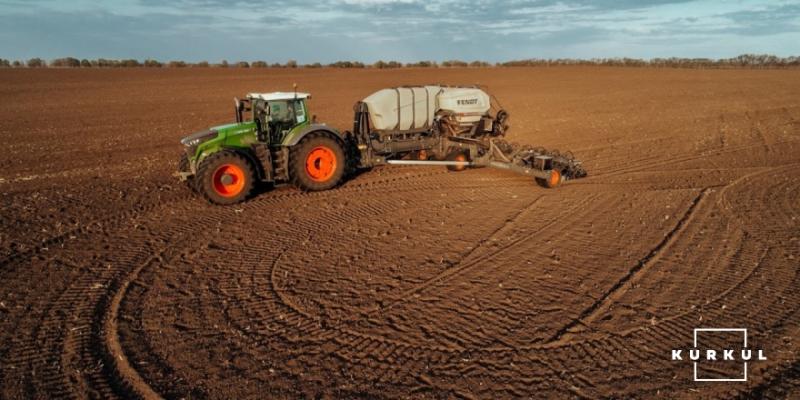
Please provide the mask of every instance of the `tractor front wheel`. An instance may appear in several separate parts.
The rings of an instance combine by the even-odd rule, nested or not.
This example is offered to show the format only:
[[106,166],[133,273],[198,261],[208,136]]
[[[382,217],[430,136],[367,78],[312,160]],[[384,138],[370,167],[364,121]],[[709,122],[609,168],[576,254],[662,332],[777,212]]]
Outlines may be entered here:
[[[188,156],[184,152],[180,158],[178,164],[178,172],[190,172],[190,164]],[[187,177],[185,182],[187,187],[193,192],[197,192],[197,188],[194,176]]]
[[249,161],[244,157],[232,151],[221,151],[204,159],[198,169],[196,185],[200,192],[212,203],[223,205],[235,204],[245,200],[250,194],[254,186],[254,169]]
[[291,148],[290,159],[290,178],[293,185],[304,191],[316,191],[325,190],[335,187],[343,177],[346,165],[345,155],[341,144],[331,137],[322,133],[310,133],[299,143]]

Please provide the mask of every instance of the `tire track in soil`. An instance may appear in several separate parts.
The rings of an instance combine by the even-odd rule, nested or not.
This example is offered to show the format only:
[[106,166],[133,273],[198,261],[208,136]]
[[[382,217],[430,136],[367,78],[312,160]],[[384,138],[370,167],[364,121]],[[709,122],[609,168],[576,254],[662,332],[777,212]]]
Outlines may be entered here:
[[[120,281],[107,307],[98,307],[103,310],[98,316],[99,325],[97,337],[100,337],[105,350],[100,356],[109,364],[115,367],[109,372],[118,386],[118,393],[122,398],[135,397],[149,400],[175,396],[174,387],[160,393],[154,389],[132,364],[126,352],[124,343],[119,332],[119,321],[122,314],[123,303],[127,301],[132,287],[136,284],[143,272],[154,266],[171,264],[175,258],[180,256],[186,261],[192,261],[200,254],[199,250],[208,244],[202,240],[192,244],[201,246],[184,246],[163,248],[155,254],[149,257],[135,268]],[[184,240],[209,222],[220,222],[224,217],[213,216],[207,219],[201,219],[179,230],[179,242],[188,243]],[[148,354],[162,367],[166,365],[159,357],[153,354]],[[147,342],[147,337],[138,339]],[[131,339],[124,341],[130,344]],[[148,287],[142,283],[141,287]]]
[[[602,169],[599,174],[590,174],[589,178],[609,176],[615,176],[626,173],[646,171],[655,166],[663,166],[672,164],[678,162],[692,161],[710,157],[739,152],[749,149],[754,149],[763,148],[768,154],[774,146],[800,143],[797,139],[775,140],[767,140],[759,125],[764,119],[756,118],[752,117],[748,111],[744,111],[743,116],[749,123],[749,129],[756,132],[761,139],[760,143],[749,143],[733,147],[728,147],[725,138],[726,134],[721,132],[718,127],[721,147],[699,154],[692,154],[682,157],[672,158],[660,161],[658,155],[652,156],[646,156],[638,159],[632,160],[623,157],[624,165],[606,171]],[[782,107],[781,109],[786,116],[782,120],[790,120],[783,125],[793,125],[795,121],[786,108]],[[618,144],[612,144],[607,146],[601,146],[596,148],[614,148]],[[628,144],[635,144],[642,141],[634,141],[622,143],[623,145]],[[660,140],[667,139],[667,137],[660,137],[652,140]],[[720,114],[719,118],[724,122],[724,114]],[[583,161],[593,161],[596,159],[591,159]],[[595,179],[587,179],[591,182]],[[596,149],[590,147],[589,150]],[[655,164],[650,162],[655,160]]]
[[[384,365],[402,354],[413,354],[410,360],[413,365],[406,365],[402,368],[423,372],[420,362],[422,358],[430,360],[440,359],[444,357],[450,358],[458,355],[463,349],[444,348],[440,347],[432,348],[422,348],[414,344],[399,342],[354,331],[345,327],[336,327],[327,334],[318,336],[320,326],[313,319],[305,322],[286,316],[287,325],[297,325],[297,329],[292,331],[300,332],[322,340],[334,340],[337,344],[337,352],[347,363],[365,363],[371,365],[369,360],[375,360]],[[239,326],[243,334],[249,336],[250,329],[244,330],[244,326]],[[379,375],[379,381],[392,368],[388,367],[386,372]],[[285,327],[279,331],[274,330],[270,333],[279,333],[289,327]],[[505,224],[494,232],[499,232],[504,226],[508,226],[509,222]],[[274,277],[275,272],[273,268],[270,274]],[[262,316],[258,315],[251,319],[257,319]],[[536,200],[529,208],[538,203]],[[284,305],[292,304],[283,301]],[[551,378],[558,380],[557,376]],[[310,333],[307,329],[311,329]]]
[[[393,199],[385,199],[378,206],[372,205],[366,208],[347,209],[345,215],[324,214],[322,220],[318,219],[297,221],[290,231],[295,232],[295,237],[311,230],[325,232],[335,224],[363,217],[369,217],[395,207],[397,202]],[[301,308],[289,301],[282,295],[280,290],[274,286],[274,279],[269,280],[271,290],[287,308],[283,312],[291,311],[305,318],[300,319],[290,316],[286,317],[286,322],[294,328],[301,329],[307,335],[317,336],[313,332],[318,331],[318,324],[314,317],[303,312]],[[432,189],[438,190],[447,189],[453,189],[453,185],[443,185],[442,178],[453,176],[446,173],[435,173],[435,179],[428,184],[423,183],[421,188],[415,181],[413,186],[408,188],[398,188],[396,192],[417,192]],[[276,205],[284,201],[288,201],[297,195],[308,196],[307,194],[294,193],[278,198],[267,198],[260,201],[248,203],[244,206],[251,212],[266,205]],[[342,189],[327,192],[313,193],[311,197],[321,197],[329,199],[341,196]],[[375,341],[365,340],[361,336],[360,341],[364,346],[375,347],[376,343],[380,346],[382,340]],[[271,269],[274,273],[282,255],[287,250],[283,249],[275,260]],[[257,246],[258,251],[248,253],[257,255],[266,253],[268,249],[264,249]],[[354,190],[359,191],[368,190],[363,186],[358,186]],[[242,325],[236,324],[246,335],[249,330],[244,330]],[[457,178],[447,179],[456,182],[464,178]],[[497,186],[504,186],[501,181]],[[323,335],[330,338],[330,333]],[[462,196],[470,196],[465,192]],[[291,239],[287,239],[287,243],[291,243]],[[312,332],[307,331],[312,328]],[[387,355],[393,352],[389,351]]]
[[[113,271],[105,271],[95,276],[83,276],[77,281],[73,281],[63,288],[54,300],[47,301],[40,323],[34,327],[31,337],[35,342],[19,350],[23,353],[41,353],[38,343],[51,343],[50,349],[62,349],[59,362],[52,362],[41,368],[31,368],[39,374],[26,377],[28,394],[32,396],[40,392],[52,392],[53,384],[64,388],[55,392],[64,395],[71,392],[65,388],[71,386],[71,381],[80,386],[79,393],[103,393],[105,397],[112,389],[125,396],[130,394],[119,375],[109,371],[106,377],[98,375],[98,371],[108,369],[107,363],[117,360],[98,350],[103,345],[87,342],[85,332],[91,330],[91,335],[97,336],[102,329],[96,320],[69,321],[76,326],[68,330],[61,326],[61,320],[72,311],[88,319],[89,309],[100,307],[103,300],[88,300],[86,294],[92,299],[102,299],[109,294],[98,294],[98,289],[111,287],[105,282],[116,282],[115,274],[119,274],[123,267],[115,267]],[[139,204],[134,208],[93,220],[81,226],[43,240],[40,246],[25,252],[21,252],[3,260],[3,268],[0,273],[6,279],[18,270],[14,267],[24,266],[26,261],[47,251],[49,263],[59,259],[53,253],[70,247],[69,242],[78,243],[96,236],[108,238],[124,221],[136,219],[145,214],[158,212],[168,206],[173,208],[187,204],[191,197],[189,191],[174,190],[168,198],[160,197],[158,202]],[[64,367],[65,363],[76,363],[83,366],[68,377]],[[125,250],[117,249],[117,254],[126,254]],[[4,358],[9,356],[10,349],[2,354]],[[30,317],[21,313],[17,319]],[[22,356],[26,359],[36,360],[28,356]],[[89,376],[84,381],[82,374]],[[92,306],[92,301],[100,301]],[[4,375],[0,369],[0,379]],[[47,356],[41,355],[40,360]],[[87,360],[94,357],[93,361]]]
[[[55,301],[48,302],[40,324],[36,326],[32,336],[37,341],[55,342],[50,349],[63,349],[61,358],[62,362],[76,358],[74,362],[90,368],[82,368],[87,377],[80,385],[85,389],[79,389],[77,393],[85,393],[86,389],[105,397],[112,390],[122,397],[128,397],[136,393],[150,399],[154,393],[135,374],[135,370],[126,365],[121,348],[116,341],[115,325],[116,311],[128,285],[142,269],[152,262],[152,258],[134,269],[134,275],[128,279],[105,278],[103,274],[96,276],[85,276],[79,281],[71,283],[63,289]],[[44,370],[40,369],[37,375],[28,377],[28,395],[33,396],[37,393],[60,393],[63,397],[75,392],[65,389],[71,385],[64,375],[63,367],[57,364],[48,364]],[[111,222],[117,223],[142,212],[156,212],[164,208],[168,203],[147,205],[102,219],[100,236],[110,237],[116,229]],[[91,320],[71,321],[76,327],[62,334],[59,319],[50,324],[50,318],[64,312],[76,312]],[[94,221],[71,233],[81,232],[87,240],[95,235],[93,228],[99,221]],[[33,344],[18,350],[25,354],[42,352],[38,345]],[[117,285],[121,288],[111,296],[109,291],[103,294],[96,294],[98,288],[105,287],[112,291]],[[92,331],[89,343],[85,342],[86,337],[79,337],[90,325]],[[37,251],[15,257],[16,262],[23,260],[25,256],[34,257]],[[86,293],[96,293],[89,298],[101,297],[95,305],[91,305],[95,300],[87,299]],[[55,243],[70,234],[65,234],[51,239],[51,243]],[[125,267],[118,267],[110,274],[118,276]],[[87,307],[95,309],[93,318],[90,312],[86,312]],[[118,254],[125,254],[127,250],[117,249]],[[132,264],[123,260],[128,256],[123,256],[122,265]],[[64,387],[56,391],[54,385]],[[5,268],[6,275],[13,272]],[[194,227],[199,228],[200,224],[196,222]],[[107,279],[111,284],[103,285]],[[29,355],[22,359],[32,359]]]
[[[97,304],[96,308],[92,348],[101,349],[92,354],[102,361],[104,376],[119,397],[126,398],[158,399],[162,398],[131,364],[119,336],[118,327],[119,314],[121,305],[128,293],[131,286],[138,278],[142,272],[155,265],[169,264],[173,258],[185,252],[186,246],[175,246],[176,243],[186,243],[186,238],[193,237],[204,229],[222,223],[228,219],[229,208],[219,207],[203,213],[201,218],[192,218],[189,223],[175,226],[172,230],[162,233],[166,246],[147,253],[159,253],[150,256],[109,285],[110,290],[106,293],[106,297]],[[257,205],[250,202],[242,206],[253,211]]]
[[[383,352],[385,355],[378,356],[378,360],[386,362],[387,358],[391,355],[400,352],[408,351],[411,350],[400,346],[394,345],[381,338],[345,335],[336,341],[345,348],[351,349],[346,353],[351,355],[347,357],[351,361],[358,359],[366,360],[376,356],[373,355],[377,349],[384,349]],[[262,201],[258,201],[249,208],[254,208],[259,207],[265,204],[271,204],[281,200],[268,198]],[[427,187],[441,189],[442,187],[440,183],[433,182]],[[293,193],[286,198],[294,198],[296,195],[305,196],[305,194],[297,193]],[[477,248],[467,254],[466,258],[475,253],[478,249]],[[145,268],[150,264],[146,264],[136,271],[138,272]],[[495,232],[501,231],[506,224],[495,230]],[[297,326],[302,327],[307,325],[300,322],[299,321]],[[408,190],[419,190],[419,188],[415,187]],[[416,358],[420,360],[421,355],[419,353]],[[329,334],[322,337],[327,340]],[[517,214],[515,218],[519,217],[522,212]],[[129,381],[132,378],[122,378]],[[438,175],[444,175],[445,177],[448,175],[442,174],[435,174]],[[538,198],[532,205],[539,201]],[[254,202],[252,202],[247,204],[248,206]],[[293,323],[298,321],[292,320]],[[406,190],[398,190],[402,192]],[[134,276],[131,280],[135,280]],[[313,222],[317,223],[318,221]]]
[[[392,359],[410,354],[407,367],[419,371],[423,367],[422,359],[443,357],[442,350],[452,354],[452,349],[415,349],[413,345],[394,342],[385,338],[368,335],[348,330],[334,330],[320,325],[319,321],[281,296],[281,290],[274,286],[276,269],[279,262],[271,262],[267,273],[274,278],[267,280],[269,289],[279,301],[270,303],[281,308],[264,313],[251,314],[253,310],[263,308],[250,303],[241,306],[251,311],[250,316],[242,323],[231,321],[245,337],[251,338],[253,344],[261,343],[258,332],[269,332],[270,336],[279,335],[294,343],[298,340],[319,340],[338,343],[336,352],[349,363],[367,363],[375,359],[384,365]],[[269,321],[267,315],[283,315],[280,322],[281,328],[274,327],[266,329],[252,326],[255,321]],[[363,216],[368,217],[374,213],[380,214],[384,208],[396,206],[394,202],[388,202],[383,206],[375,206]],[[344,219],[360,218],[362,214],[350,212]],[[301,222],[315,226],[321,223],[317,218],[312,221]],[[380,379],[390,375],[388,368],[380,375]],[[291,229],[306,232],[302,225]],[[321,224],[328,227],[331,222],[325,219]],[[230,302],[243,300],[232,296]],[[279,251],[278,258],[287,250]],[[256,251],[252,254],[265,254],[260,251]],[[441,184],[435,187],[441,190]],[[261,264],[256,260],[255,265]],[[320,229],[323,233],[327,229]],[[293,311],[286,315],[289,310]]]
[[[118,341],[112,339],[118,337],[116,333],[116,325],[106,322],[104,338],[112,338],[111,342],[107,343],[113,359],[120,359],[117,368],[123,381],[133,388],[134,392],[145,398],[151,398],[157,395],[144,381],[128,363],[121,345]],[[341,194],[338,189],[333,191],[321,192],[308,194],[299,192],[287,193],[280,196],[273,196],[263,199],[263,201],[246,203],[244,207],[253,211],[258,207],[288,201],[298,196],[309,197],[335,197]],[[112,307],[106,314],[105,321],[115,321],[120,304],[129,285],[150,262],[146,262],[139,267],[121,284],[122,288],[117,293],[112,301]],[[304,221],[294,225],[294,230],[299,233],[312,228],[320,230],[320,220]],[[345,192],[368,190],[370,185],[389,183],[394,183],[397,179],[393,177],[364,185],[358,185]],[[312,320],[312,316],[305,314],[297,306],[293,307],[291,302],[284,303],[291,309]],[[326,214],[329,219],[323,226],[327,227],[336,222],[333,218],[341,218],[341,216]],[[199,228],[213,225],[208,218],[203,218],[202,223],[194,223]],[[433,189],[442,189],[441,183],[433,183],[426,188]],[[394,201],[387,200],[383,208],[387,209],[394,205]],[[422,188],[416,186],[405,190],[400,189],[397,191],[418,191]],[[439,173],[433,174],[420,174],[420,176],[431,175],[444,175]],[[280,290],[273,289],[280,298]],[[358,215],[350,215],[349,218],[358,218]],[[404,176],[401,180],[410,179]],[[279,262],[280,256],[274,263]],[[328,230],[323,228],[322,232]]]
[[[703,159],[710,157],[736,153],[755,148],[763,147],[763,145],[744,144],[740,146],[724,148],[707,152],[702,154],[696,154],[680,157],[672,158],[657,162],[639,166],[638,162],[628,166],[623,166],[596,174],[591,174],[586,178],[582,179],[587,183],[592,182],[598,178],[612,177],[626,174],[627,173],[647,171],[655,167],[662,167],[674,164]],[[785,140],[772,142],[772,146],[788,144],[795,144],[800,143],[800,140]]]
[[98,336],[102,337],[104,352],[101,356],[107,369],[107,373],[116,387],[117,393],[120,397],[134,397],[151,400],[162,398],[142,378],[130,363],[120,343],[117,320],[121,302],[128,292],[129,285],[137,278],[141,271],[157,261],[163,263],[164,252],[150,257],[134,269],[123,279],[117,284],[109,303],[106,307],[97,307],[101,309],[106,308],[100,315],[97,321],[102,321],[102,326],[98,327]]
[[[739,225],[745,243],[751,240],[759,240],[756,234],[747,233],[751,230],[742,223],[737,221],[737,216],[730,210],[735,209],[727,199],[727,192],[761,175],[769,174],[773,175],[780,170],[791,170],[799,164],[790,164],[785,166],[770,168],[757,167],[757,171],[745,174],[724,186],[716,194],[717,199],[714,205],[715,209],[728,215],[730,219]],[[718,294],[707,301],[708,305],[717,303],[737,289],[743,286],[752,278],[756,271],[762,268],[768,253],[774,248],[770,242],[765,242],[764,247],[754,255],[752,265],[741,278],[733,282],[731,286],[723,290]],[[661,318],[659,324],[686,317],[695,311],[691,310],[671,316]],[[736,261],[730,262],[744,263],[741,253],[744,248],[740,247],[731,259]],[[643,328],[636,328],[616,333],[621,336],[627,336]],[[775,209],[775,203],[764,198],[760,204],[774,204],[770,208]],[[606,307],[596,310],[595,314],[599,314],[602,310],[607,310],[610,303]],[[620,296],[616,296],[617,298],[625,293],[620,292]],[[635,277],[630,281],[636,281]],[[652,262],[658,261],[653,258]]]
[[[440,348],[432,349],[428,348],[424,349],[420,348],[413,350],[416,346],[409,344],[399,343],[383,338],[366,335],[348,329],[333,336],[341,347],[336,351],[344,351],[343,357],[348,363],[369,362],[363,360],[375,360],[374,349],[387,348],[386,354],[394,354],[412,351],[423,352],[420,354],[428,354],[431,358],[439,358],[443,356],[435,354],[451,354],[450,358],[457,354],[464,349]],[[515,352],[520,352],[517,350],[502,349],[505,351],[499,351],[495,350],[487,352],[487,354],[504,354],[510,351]],[[385,357],[379,357],[378,361],[383,362],[388,362]],[[319,337],[320,340],[329,340],[330,334],[325,337]],[[300,324],[302,323],[293,319],[291,324]],[[312,322],[308,325],[312,325],[313,331],[317,331]],[[479,352],[482,350],[469,350]],[[521,349],[524,351],[529,349]]]
[[[157,202],[151,203],[140,203],[133,207],[117,213],[113,213],[102,218],[93,219],[79,226],[41,240],[34,248],[13,254],[0,261],[0,276],[8,271],[10,267],[40,254],[45,249],[64,244],[68,241],[92,235],[92,227],[101,226],[111,230],[122,222],[167,206],[175,207],[175,202],[182,203],[189,201],[203,201],[200,197],[183,187],[179,187],[170,191],[170,196],[159,198]],[[411,174],[402,174],[402,167],[393,167],[398,171],[391,171],[389,175],[358,182],[360,178],[367,178],[368,171],[345,182],[339,187],[333,190],[347,192],[358,192],[382,187],[384,185],[447,174],[447,171],[428,171]],[[281,201],[288,198],[312,196],[321,192],[312,192],[306,193],[291,189],[286,184],[282,187],[275,189],[271,192],[260,193],[257,197],[262,197],[270,201]]]
[[[322,218],[316,218],[312,220],[297,221],[288,232],[294,232],[296,236],[301,236],[308,231],[328,232],[334,225],[343,221],[351,221],[363,218],[373,218],[396,208],[397,203],[394,198],[382,200],[376,204],[371,204],[367,207],[362,207],[354,209],[350,208],[345,209],[342,215],[334,215],[324,214]],[[274,279],[278,270],[280,258],[291,248],[285,246],[274,262],[270,274],[270,286],[278,298],[285,300],[285,304],[300,314],[313,319],[314,317],[297,307],[276,288]],[[406,190],[399,190],[403,192],[409,191],[416,192],[423,190],[451,190],[459,188],[451,185],[444,186],[438,180],[429,184],[416,185]],[[448,200],[456,202],[475,200],[474,195],[466,193],[458,193],[458,198]],[[516,218],[535,205],[544,196],[540,196],[525,209],[516,214],[512,219]],[[508,220],[506,223],[494,232],[498,232],[508,225]],[[472,254],[477,248],[466,255]],[[481,242],[486,242],[491,239],[486,239]],[[464,178],[455,178],[460,181]],[[505,184],[500,186],[507,187]]]
[[673,244],[692,220],[698,207],[706,199],[711,188],[705,188],[693,199],[687,210],[674,226],[654,248],[643,257],[593,303],[585,309],[574,319],[554,333],[546,342],[551,343],[560,343],[563,336],[578,325],[585,325],[585,321],[589,321],[600,312],[606,308],[623,294],[625,290],[624,286],[649,265],[661,258],[663,252]]
[[[424,371],[420,364],[436,365],[430,363],[435,359],[448,359],[458,354],[449,349],[415,349],[406,347],[380,337],[372,337],[361,335],[354,335],[349,332],[339,332],[335,334],[316,334],[312,332],[324,332],[324,327],[319,326],[319,321],[300,318],[287,317],[281,330],[296,343],[302,334],[308,334],[310,328],[313,338],[321,343],[336,342],[338,347],[333,351],[349,364],[357,364],[373,369],[382,370],[378,376],[378,381],[391,380],[398,377],[390,373],[391,367],[383,369],[375,366],[374,361],[378,361],[382,365],[396,365],[396,360],[404,354],[412,355],[404,362],[409,371]],[[545,349],[563,348],[571,354],[583,352],[579,349],[590,349],[604,359],[606,363],[628,366],[632,364],[623,360],[614,361],[615,357],[607,355],[614,347],[603,341],[589,341],[582,344],[569,343],[565,346],[549,347]],[[596,394],[604,392],[584,386],[590,383],[583,378],[577,378],[581,387],[576,387],[580,392],[573,393],[589,393]],[[263,342],[250,330],[243,330],[243,326],[237,325],[243,334],[251,339],[254,346]],[[563,364],[565,368],[571,364],[568,358]],[[427,386],[443,388],[434,382]],[[491,351],[486,354],[495,354],[508,352]],[[631,344],[624,344],[630,348]]]
[[[785,364],[781,364],[777,372],[772,371],[763,381],[738,394],[737,399],[783,398],[800,388],[800,361],[795,360]],[[725,188],[718,201],[719,208],[733,220],[738,222],[742,230],[747,234],[751,232],[755,240],[762,240],[760,233],[762,227],[752,225],[738,219],[733,210],[739,210],[727,195],[730,190],[737,186],[747,186],[751,194],[755,189],[751,182],[761,175],[780,176],[779,170],[786,174],[791,174],[800,164],[795,163],[753,173],[744,176]],[[774,326],[768,327],[772,331],[782,330],[789,337],[796,336],[797,332],[796,326],[800,326],[800,295],[796,290],[791,290],[783,299],[782,304],[789,304],[794,305],[794,309],[785,311],[785,316],[777,319]],[[758,203],[754,201],[754,205],[764,206],[768,204],[771,211],[783,211],[782,215],[776,216],[779,222],[795,220],[796,215],[785,212],[787,208],[796,205],[791,203],[780,203],[769,197],[769,193],[765,193]],[[755,183],[760,184],[768,190],[775,187],[775,180],[757,179]],[[800,281],[800,274],[795,270],[793,283],[788,286],[796,288]],[[767,231],[770,239],[763,241],[765,245],[770,246],[776,235]],[[772,247],[767,247],[759,261],[759,268]],[[769,307],[757,315],[776,312]],[[776,228],[774,221],[770,227],[770,231]],[[740,286],[745,282],[744,278],[736,287]],[[747,274],[748,279],[756,269]],[[766,186],[763,182],[770,182]],[[791,234],[796,234],[799,230]]]
[[[768,267],[767,258],[773,248],[768,244],[756,245],[754,249],[739,248],[729,263],[739,264],[753,263],[740,277],[731,282],[729,286],[712,298],[707,300],[701,310],[689,310],[672,316],[661,318],[655,325],[636,328],[620,332],[607,332],[608,338],[621,337],[630,337],[637,338],[633,343],[646,343],[655,344],[660,350],[654,352],[655,348],[638,347],[642,352],[653,354],[653,358],[657,360],[669,351],[668,343],[674,343],[675,339],[683,337],[697,325],[699,312],[704,322],[715,321],[715,325],[736,325],[743,318],[748,319],[750,325],[760,331],[777,329],[781,327],[796,326],[800,320],[797,305],[800,301],[800,295],[795,291],[790,291],[780,304],[794,304],[794,308],[786,309],[784,305],[778,305],[781,311],[774,310],[769,299],[753,302],[744,302],[745,310],[727,311],[720,304],[731,305],[730,300],[723,304],[723,300],[733,294],[739,296],[759,298],[757,290],[762,279],[754,279],[758,270]],[[794,384],[790,383],[783,387],[782,379],[787,378],[791,381],[796,362],[787,367],[782,365],[777,373],[769,374],[769,369],[765,371],[762,383],[743,391],[735,390],[731,392],[742,398],[760,398],[765,393],[787,393]],[[760,168],[759,171],[744,175],[722,188],[717,194],[716,209],[723,211],[727,208],[719,206],[726,201],[726,193],[735,187],[741,186],[760,175],[772,174],[781,169],[791,170],[791,165],[769,169]],[[677,390],[679,383],[673,382],[664,384],[659,390]],[[796,271],[792,283],[786,283],[787,289],[797,284],[800,279]],[[743,243],[752,243],[747,238],[756,239],[743,230],[744,236]],[[655,395],[658,390],[652,389],[638,393]],[[766,198],[756,204],[777,204]],[[663,370],[669,370],[671,365],[661,362]],[[739,223],[741,229],[745,229],[746,225]],[[596,341],[590,339],[587,344]],[[736,216],[730,215],[735,220]],[[782,314],[786,316],[778,318]]]
[[[46,336],[34,335],[40,340],[56,341],[54,351],[61,350],[62,365],[50,365],[36,377],[36,381],[45,383],[35,393],[47,393],[70,397],[77,393],[92,393],[96,396],[107,397],[113,393],[124,398],[136,397],[153,398],[158,396],[136,374],[135,370],[128,365],[116,333],[116,313],[130,283],[140,271],[161,258],[150,256],[138,264],[134,260],[138,257],[152,253],[147,249],[130,252],[130,243],[124,242],[123,248],[115,251],[122,256],[120,266],[108,272],[112,276],[98,275],[84,277],[78,284],[72,283],[63,290],[70,296],[62,296],[54,302],[48,302],[48,308],[75,312],[83,318],[70,320],[81,330],[69,329],[62,338],[60,332],[60,323],[51,324],[45,315],[41,325],[48,332]],[[83,376],[75,376],[79,389],[63,377],[67,364],[77,365],[83,372]],[[125,269],[125,265],[138,265],[129,272]],[[81,335],[87,326],[91,332],[87,335]],[[193,232],[189,230],[182,232],[182,237]],[[112,235],[113,229],[103,233],[107,236]],[[97,292],[101,287],[106,289],[102,294]],[[166,243],[170,243],[166,236],[161,238]],[[172,241],[177,238],[171,234]],[[73,333],[80,337],[74,338]]]
[[[409,289],[404,291],[397,296],[397,300],[391,302],[374,313],[383,313],[402,303],[407,301],[415,294],[425,290],[433,285],[449,279],[461,273],[480,265],[481,263],[489,261],[495,256],[515,246],[528,239],[532,236],[549,228],[561,220],[559,215],[555,217],[541,227],[535,232],[512,240],[497,249],[475,257],[475,259],[469,260],[472,255],[483,249],[485,244],[492,241],[492,237],[515,223],[519,217],[533,209],[545,196],[537,198],[526,207],[498,228],[487,238],[481,241],[474,249],[463,256],[462,260],[457,263],[452,267],[433,277]],[[570,207],[569,211],[574,211],[593,200],[597,196],[587,196],[578,204]]]
[[[780,323],[776,322],[772,325],[764,325],[770,318],[774,318],[775,311],[771,310],[768,304],[760,302],[749,307],[763,307],[755,311],[741,312],[732,317],[723,307],[706,307],[700,312],[706,324],[712,321],[716,321],[715,325],[736,325],[744,319],[758,331],[766,330],[771,333],[775,329],[782,330],[786,327],[798,326],[800,319],[796,305],[800,302],[800,296],[796,292],[784,299],[787,304],[794,304],[795,308],[790,311],[783,311],[789,313],[789,319]],[[653,344],[655,349],[659,349],[654,355],[653,359],[669,354],[670,348],[669,343],[675,343],[676,338],[686,337],[698,324],[697,312],[685,312],[670,318],[665,319],[654,326],[623,333],[629,337],[636,338],[635,342]],[[793,368],[797,367],[797,360],[787,365],[770,360],[767,369],[761,369],[761,381],[755,380],[755,384],[731,390],[726,396],[745,399],[770,398],[766,393],[785,393],[774,398],[784,398],[786,392],[795,384],[790,381],[795,374]],[[681,382],[673,381],[662,386],[661,390],[678,390]],[[660,361],[661,368],[667,370],[672,367],[668,362]],[[756,269],[761,268],[761,259],[752,267]],[[795,275],[794,285],[800,284],[800,279]],[[655,395],[656,390],[652,390],[650,394]],[[753,336],[754,341],[759,336]],[[713,301],[719,302],[720,298]],[[764,336],[759,338],[764,341]],[[742,282],[748,282],[745,278]]]
[[171,196],[166,199],[160,198],[158,203],[141,203],[134,207],[117,213],[113,213],[105,217],[91,220],[84,224],[56,235],[42,239],[36,247],[22,252],[18,252],[0,260],[0,276],[9,272],[11,266],[34,257],[42,253],[43,249],[49,249],[55,246],[64,245],[68,240],[72,240],[92,235],[92,228],[98,226],[106,227],[106,229],[118,226],[122,221],[135,218],[136,216],[156,210],[170,204],[171,201],[181,202],[189,200],[187,191],[183,197],[179,192],[182,190],[175,190],[176,195]]

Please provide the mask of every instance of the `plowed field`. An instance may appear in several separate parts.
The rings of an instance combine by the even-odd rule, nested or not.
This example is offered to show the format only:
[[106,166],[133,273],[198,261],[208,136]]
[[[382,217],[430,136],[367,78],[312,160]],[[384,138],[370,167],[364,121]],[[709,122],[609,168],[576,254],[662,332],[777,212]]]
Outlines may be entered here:
[[[800,71],[762,70],[562,68],[359,70],[260,69],[0,70],[0,202],[0,398],[312,398],[545,398],[662,398],[798,397],[800,389]],[[353,103],[382,87],[424,83],[485,84],[511,114],[509,141],[573,151],[590,175],[548,191],[527,178],[491,168],[449,173],[444,167],[382,167],[361,173],[334,190],[307,194],[281,186],[234,207],[213,206],[188,191],[174,177],[182,136],[234,119],[232,96],[289,89],[294,82],[313,96],[309,106],[318,119],[341,129],[351,129]],[[747,328],[749,347],[763,349],[768,360],[750,362],[747,382],[694,382],[691,360],[672,361],[671,350],[691,348],[694,328]]]

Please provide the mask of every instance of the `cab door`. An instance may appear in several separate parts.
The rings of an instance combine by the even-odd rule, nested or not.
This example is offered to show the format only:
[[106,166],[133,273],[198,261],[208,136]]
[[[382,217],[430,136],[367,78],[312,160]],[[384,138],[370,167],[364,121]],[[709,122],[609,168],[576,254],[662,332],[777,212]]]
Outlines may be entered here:
[[272,134],[273,143],[281,143],[286,135],[298,126],[304,125],[308,122],[307,113],[303,99],[292,99],[290,100],[278,100],[269,102],[269,122]]

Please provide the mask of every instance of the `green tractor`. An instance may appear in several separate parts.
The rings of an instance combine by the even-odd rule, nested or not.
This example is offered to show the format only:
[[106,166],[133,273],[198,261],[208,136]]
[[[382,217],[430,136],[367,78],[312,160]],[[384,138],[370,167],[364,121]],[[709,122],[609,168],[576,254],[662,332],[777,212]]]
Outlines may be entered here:
[[178,176],[214,204],[234,204],[242,201],[250,195],[258,183],[289,182],[305,191],[315,191],[329,189],[337,185],[345,173],[347,162],[345,155],[345,138],[339,131],[324,124],[316,124],[309,116],[306,100],[310,98],[310,94],[295,92],[249,93],[244,100],[235,99],[235,123],[217,126],[181,139],[185,152],[180,158]]
[[565,181],[586,176],[586,172],[570,152],[549,151],[541,147],[517,146],[501,140],[507,130],[508,113],[492,103],[490,95],[477,86],[456,86],[426,85],[390,88],[379,90],[354,105],[353,131],[341,132],[324,124],[318,124],[310,119],[306,101],[311,95],[295,92],[250,93],[242,100],[235,99],[235,123],[218,126],[181,139],[185,151],[179,164],[178,176],[214,204],[235,204],[247,198],[257,184],[289,182],[303,191],[319,191],[335,187],[346,174],[358,168],[367,169],[382,165],[442,165],[453,171],[483,167],[498,168],[530,176],[541,186],[553,189]]

